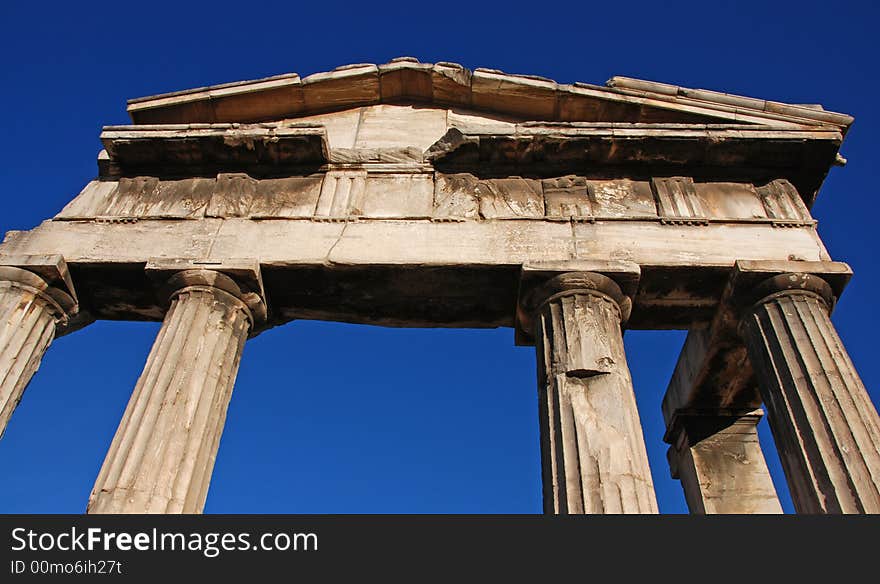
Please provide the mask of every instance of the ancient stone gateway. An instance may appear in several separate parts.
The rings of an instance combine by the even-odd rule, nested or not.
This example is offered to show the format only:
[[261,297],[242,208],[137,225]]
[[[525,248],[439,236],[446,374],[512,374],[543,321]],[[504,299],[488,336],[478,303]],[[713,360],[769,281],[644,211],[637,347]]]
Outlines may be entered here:
[[395,326],[514,327],[516,341],[537,349],[545,508],[548,513],[654,513],[657,507],[622,339],[623,328],[690,330],[663,403],[672,473],[680,479],[693,513],[781,512],[755,432],[764,403],[798,512],[824,513],[880,512],[880,420],[828,316],[851,274],[847,265],[830,260],[809,210],[830,166],[844,162],[837,152],[853,118],[814,106],[792,105],[617,77],[604,86],[560,85],[542,78],[402,58],[383,65],[354,65],[302,78],[294,74],[132,100],[127,107],[135,125],[104,127],[98,177],[53,218],[28,232],[9,232],[0,248],[0,428],[4,427],[52,339],[100,319],[150,319],[164,322],[92,490],[88,512],[192,513],[202,511],[243,344],[262,330],[296,319],[322,319]]

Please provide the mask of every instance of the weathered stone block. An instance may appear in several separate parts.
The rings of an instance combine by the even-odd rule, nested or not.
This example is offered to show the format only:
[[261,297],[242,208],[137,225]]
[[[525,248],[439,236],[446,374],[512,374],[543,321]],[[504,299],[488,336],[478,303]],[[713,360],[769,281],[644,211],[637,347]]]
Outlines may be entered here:
[[481,217],[488,219],[493,219],[527,217],[543,217],[545,213],[543,194],[540,181],[532,179],[525,179],[517,177],[502,179],[491,179],[477,182],[476,189],[479,200]]
[[472,79],[472,105],[477,108],[494,109],[500,107],[507,111],[523,116],[527,119],[551,119],[555,116],[557,84],[553,81],[530,76],[517,76],[486,69],[475,69]]
[[666,222],[687,224],[694,223],[704,223],[706,219],[706,213],[700,200],[697,196],[693,180],[688,177],[670,177],[668,178],[654,178],[651,183],[656,197],[658,215]]
[[300,176],[272,179],[265,179],[258,181],[252,202],[249,211],[249,216],[255,218],[311,218],[314,214],[320,194],[323,178],[322,173],[306,176]]
[[605,217],[630,217],[634,218],[647,217],[657,217],[657,212],[650,186],[647,182],[624,179],[618,180],[597,180],[589,182],[590,196],[593,206],[594,215],[598,218]]
[[433,176],[429,174],[394,173],[392,174],[368,174],[363,202],[360,215],[369,218],[430,218],[433,210],[433,196],[434,192]]
[[327,111],[376,102],[380,96],[378,69],[376,65],[368,64],[359,64],[336,69],[330,72],[313,74],[302,79],[302,87],[305,107],[314,111]]
[[403,145],[410,146],[425,150],[443,136],[447,128],[446,110],[427,107],[392,105],[378,105],[364,108],[357,127],[357,137],[354,148],[398,148]]
[[720,219],[759,219],[767,217],[763,206],[756,190],[753,185],[746,183],[718,182],[698,182],[694,184],[696,195],[707,218]]
[[766,212],[766,216],[782,221],[805,222],[813,222],[809,211],[794,186],[788,180],[775,180],[757,189]]
[[367,175],[366,171],[358,170],[351,171],[330,171],[325,175],[315,213],[315,217],[342,218],[353,216],[358,216],[362,214]]
[[433,99],[432,75],[433,65],[420,63],[416,59],[404,57],[392,60],[392,62],[379,66],[381,96],[383,100],[391,100],[407,98],[414,99],[420,99],[429,101]]
[[432,77],[433,99],[435,103],[469,106],[471,102],[471,71],[456,63],[438,62],[432,67]]
[[592,202],[590,197],[591,191],[586,178],[575,176],[568,176],[554,179],[546,179],[542,181],[542,185],[545,201],[545,208],[547,217],[581,217],[585,218],[593,216]]
[[469,218],[478,216],[485,219],[503,219],[527,217],[539,218],[544,216],[544,198],[540,181],[517,177],[481,180],[470,174],[463,173],[454,175],[438,175],[435,205],[435,216]]

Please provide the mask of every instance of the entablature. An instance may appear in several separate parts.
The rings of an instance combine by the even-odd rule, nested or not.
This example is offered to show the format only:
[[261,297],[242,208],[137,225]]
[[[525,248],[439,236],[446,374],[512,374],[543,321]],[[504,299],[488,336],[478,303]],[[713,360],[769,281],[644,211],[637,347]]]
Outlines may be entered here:
[[[423,135],[408,141],[406,128],[369,134],[365,140],[343,139],[334,123],[281,122],[250,125],[218,124],[107,126],[101,136],[105,149],[99,159],[100,179],[142,176],[166,178],[209,177],[219,173],[244,172],[256,177],[289,177],[340,168],[387,168],[414,171],[470,172],[484,177],[526,176],[548,178],[567,174],[643,179],[659,176],[689,176],[706,181],[763,182],[784,178],[794,185],[807,205],[811,205],[828,169],[837,162],[842,135],[839,130],[826,128],[781,129],[740,125],[564,124],[517,124],[487,120],[475,125],[471,116],[469,126],[444,118],[441,125],[421,119]],[[379,112],[382,120],[413,117],[413,110],[404,109]],[[435,142],[425,142],[425,137],[436,138]]]
[[161,318],[163,307],[151,294],[143,274],[146,263],[165,260],[225,265],[232,258],[250,258],[264,275],[269,325],[299,318],[321,318],[397,326],[513,326],[518,281],[524,265],[628,261],[640,273],[628,326],[636,328],[689,328],[708,324],[717,310],[729,274],[738,261],[830,261],[809,208],[830,167],[846,162],[837,153],[852,118],[813,106],[792,105],[614,77],[606,87],[560,84],[541,78],[404,59],[384,65],[355,65],[301,79],[295,74],[132,100],[128,107],[135,125],[104,127],[98,177],[54,217],[30,232],[10,232],[2,245],[3,254],[61,254],[69,265],[87,313],[97,318]]

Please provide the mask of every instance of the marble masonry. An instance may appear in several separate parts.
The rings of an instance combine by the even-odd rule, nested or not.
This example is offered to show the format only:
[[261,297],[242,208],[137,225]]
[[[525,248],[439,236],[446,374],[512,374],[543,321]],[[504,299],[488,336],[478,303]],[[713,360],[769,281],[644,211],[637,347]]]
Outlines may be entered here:
[[515,343],[536,348],[545,511],[552,514],[657,513],[657,505],[623,340],[625,329],[688,329],[688,336],[663,400],[670,468],[694,513],[781,513],[755,427],[767,415],[796,508],[801,513],[880,513],[880,419],[829,317],[852,272],[828,255],[810,210],[830,167],[847,162],[838,152],[853,118],[812,105],[795,105],[620,77],[598,86],[440,63],[429,64],[405,57],[380,65],[356,64],[304,77],[293,74],[134,99],[127,104],[133,125],[103,127],[96,177],[57,214],[30,231],[8,231],[0,247],[0,429],[2,433],[52,340],[101,319],[163,322],[88,500],[89,513],[201,513],[244,345],[261,331],[301,318],[402,327],[511,327]]

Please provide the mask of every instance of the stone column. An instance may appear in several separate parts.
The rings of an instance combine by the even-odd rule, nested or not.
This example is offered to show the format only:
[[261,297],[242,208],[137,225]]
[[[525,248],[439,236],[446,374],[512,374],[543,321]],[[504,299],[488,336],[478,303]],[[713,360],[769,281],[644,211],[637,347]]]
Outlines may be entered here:
[[624,352],[621,323],[628,316],[630,303],[613,280],[597,273],[577,272],[556,276],[532,296],[538,368],[545,512],[559,514],[634,513],[657,513],[657,505],[631,379]]
[[742,331],[756,374],[794,503],[798,513],[880,513],[880,422],[876,411],[829,317],[833,301],[832,290],[826,281],[814,275],[791,273],[772,277],[757,287],[754,297],[760,299],[743,316]]
[[247,296],[231,278],[217,271],[194,269],[176,273],[169,281],[171,304],[93,488],[88,507],[88,513],[199,513],[203,509],[232,391],[245,341],[253,325],[253,311],[246,302]]
[[43,355],[55,336],[57,326],[66,324],[69,318],[76,310],[76,300],[66,292],[52,285],[43,277],[29,270],[17,267],[0,266],[0,437],[4,431],[30,380],[39,367]]
[[668,455],[672,476],[681,481],[690,512],[696,514],[776,514],[783,513],[758,438],[756,427],[764,413],[760,409],[751,411],[677,411],[666,438],[671,444]]

